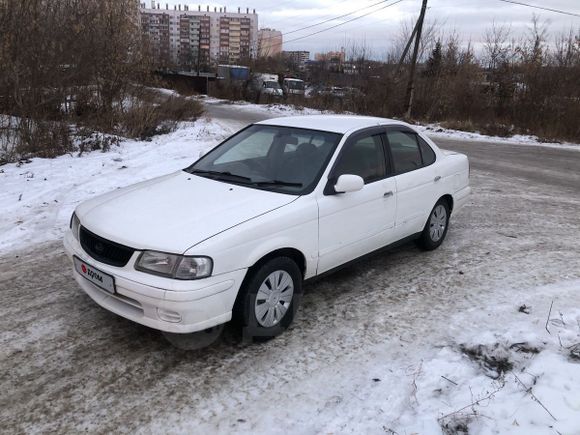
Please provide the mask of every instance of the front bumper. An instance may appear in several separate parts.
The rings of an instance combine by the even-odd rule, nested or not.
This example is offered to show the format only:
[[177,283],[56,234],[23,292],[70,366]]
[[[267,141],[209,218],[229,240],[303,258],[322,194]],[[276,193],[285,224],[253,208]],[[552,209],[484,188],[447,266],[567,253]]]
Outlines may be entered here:
[[[144,282],[150,276],[132,269],[135,258],[131,259],[126,267],[118,268],[101,263],[86,254],[69,230],[64,239],[65,250],[72,263],[73,255],[115,278],[116,294],[111,294],[101,289],[83,277],[72,267],[75,279],[84,292],[102,307],[123,317],[154,329],[175,333],[189,333],[203,330],[230,321],[235,300],[247,270],[243,269],[199,280],[178,282],[179,290],[172,289],[175,285],[175,280],[151,276],[152,285]],[[167,281],[167,289],[162,287],[163,280]]]

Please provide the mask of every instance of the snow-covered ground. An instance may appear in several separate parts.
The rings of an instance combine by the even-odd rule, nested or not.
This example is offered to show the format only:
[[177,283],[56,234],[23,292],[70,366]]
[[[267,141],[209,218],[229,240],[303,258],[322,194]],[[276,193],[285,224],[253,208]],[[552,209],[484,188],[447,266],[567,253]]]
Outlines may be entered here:
[[240,110],[267,113],[273,116],[286,116],[309,115],[330,114],[335,112],[321,110],[300,106],[289,105],[281,103],[261,104],[256,104],[241,100],[233,102],[228,100],[220,99],[213,97],[203,96],[199,99],[207,104],[227,104],[239,108]]
[[[423,348],[419,338],[414,339],[412,331],[405,331],[402,336],[385,336],[384,341],[360,352],[351,352],[350,356],[338,355],[324,364],[324,356],[314,350],[320,344],[312,343],[313,350],[304,349],[310,359],[321,359],[317,369],[304,374],[291,385],[280,383],[264,391],[244,374],[239,377],[240,395],[232,397],[229,388],[223,394],[217,391],[205,407],[205,416],[194,417],[180,412],[166,412],[163,418],[153,422],[147,431],[158,432],[169,426],[176,432],[187,432],[193,420],[201,433],[225,433],[232,429],[235,433],[422,434],[507,434],[538,435],[551,434],[574,435],[580,432],[580,280],[570,280],[553,285],[531,288],[498,290],[490,294],[489,307],[476,306],[450,314],[448,318],[434,320],[432,325],[446,324],[444,329],[429,333],[438,340]],[[220,412],[223,403],[228,403],[227,412]],[[356,343],[354,332],[351,342]]]
[[565,143],[542,142],[537,136],[529,135],[515,135],[507,137],[491,136],[475,132],[469,132],[444,128],[437,124],[429,124],[425,125],[416,125],[417,129],[433,137],[438,137],[456,139],[467,141],[472,141],[496,143],[505,143],[517,145],[532,146],[539,146],[549,148],[555,148],[580,151],[580,145],[578,144],[563,142]]
[[[202,433],[370,433],[417,434],[460,433],[481,434],[580,434],[580,258],[577,246],[579,196],[555,187],[529,185],[526,180],[477,172],[473,175],[474,200],[452,228],[444,245],[436,253],[424,254],[411,250],[372,260],[350,276],[324,281],[307,292],[295,326],[278,339],[264,345],[245,348],[223,345],[199,358],[160,345],[152,337],[104,312],[69,288],[75,283],[61,272],[66,260],[57,256],[55,270],[42,269],[56,281],[47,285],[34,270],[26,281],[30,295],[13,290],[1,275],[2,292],[25,306],[22,312],[8,302],[1,314],[12,323],[25,319],[25,327],[0,332],[0,362],[7,365],[22,360],[0,383],[9,397],[24,401],[33,410],[21,410],[12,402],[0,407],[0,419],[25,432],[107,430],[106,419],[145,432]],[[183,168],[239,127],[235,122],[203,119],[150,141],[125,141],[107,153],[98,152],[0,166],[0,257],[8,258],[10,252],[61,239],[75,205],[91,196]],[[280,116],[307,112],[277,105],[234,104],[236,110],[263,111]],[[484,137],[428,130],[429,134],[447,134],[461,139],[483,141]],[[77,363],[96,360],[94,377]],[[117,389],[121,378],[132,388]],[[89,400],[78,386],[86,382]],[[34,261],[26,261],[22,267],[34,269]],[[23,390],[19,378],[32,385]],[[67,377],[59,376],[59,370],[69,370]],[[137,403],[127,403],[125,393]],[[521,144],[544,145],[522,140]],[[23,277],[21,270],[12,279]],[[42,379],[50,374],[53,382]]]
[[66,155],[53,159],[32,159],[29,163],[0,165],[0,203],[2,207],[0,218],[0,252],[4,253],[39,243],[61,238],[76,205],[89,198],[124,186],[182,169],[196,160],[201,152],[211,148],[236,131],[235,128],[225,122],[203,118],[194,123],[185,123],[175,132],[154,138],[150,141],[122,141],[118,147],[113,147],[110,152],[87,152],[80,157],[76,155]]

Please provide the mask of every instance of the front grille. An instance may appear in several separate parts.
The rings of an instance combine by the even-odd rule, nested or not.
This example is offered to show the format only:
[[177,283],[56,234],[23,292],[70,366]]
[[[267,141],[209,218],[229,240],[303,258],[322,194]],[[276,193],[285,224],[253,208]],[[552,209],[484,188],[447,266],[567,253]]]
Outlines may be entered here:
[[80,243],[84,251],[97,261],[113,266],[122,267],[126,265],[134,252],[133,249],[105,239],[91,232],[82,226],[79,232]]

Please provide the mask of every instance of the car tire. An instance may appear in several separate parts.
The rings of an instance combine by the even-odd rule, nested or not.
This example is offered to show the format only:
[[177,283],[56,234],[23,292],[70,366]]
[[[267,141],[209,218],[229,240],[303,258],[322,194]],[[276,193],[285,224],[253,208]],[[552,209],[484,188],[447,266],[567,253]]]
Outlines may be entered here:
[[441,199],[434,206],[430,214],[420,237],[417,242],[418,246],[424,250],[429,251],[438,248],[443,242],[446,236],[449,227],[450,211],[447,200]]
[[276,257],[260,265],[254,270],[250,269],[249,274],[243,284],[234,308],[234,318],[241,326],[244,340],[254,342],[265,341],[277,336],[286,330],[292,322],[296,311],[299,305],[302,294],[302,284],[303,278],[302,273],[295,261],[288,257]]

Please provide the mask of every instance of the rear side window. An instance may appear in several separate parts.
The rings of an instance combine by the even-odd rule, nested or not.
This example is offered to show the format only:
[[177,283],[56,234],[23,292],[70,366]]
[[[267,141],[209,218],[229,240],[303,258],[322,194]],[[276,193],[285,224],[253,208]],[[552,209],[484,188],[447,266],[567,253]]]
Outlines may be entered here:
[[395,173],[399,174],[411,171],[423,167],[422,160],[418,142],[415,134],[399,131],[388,131],[387,136],[391,151]]
[[418,138],[422,156],[423,160],[423,166],[428,166],[434,163],[436,159],[436,157],[435,153],[429,144],[424,140],[421,137],[417,136]]

